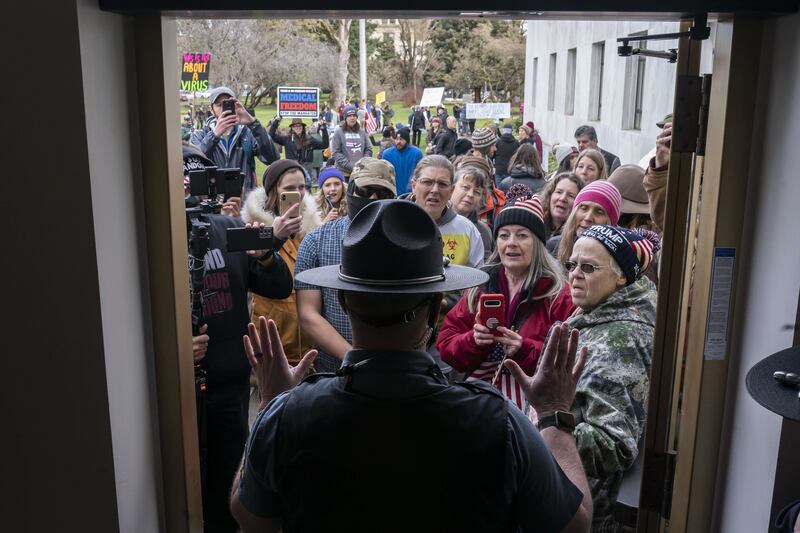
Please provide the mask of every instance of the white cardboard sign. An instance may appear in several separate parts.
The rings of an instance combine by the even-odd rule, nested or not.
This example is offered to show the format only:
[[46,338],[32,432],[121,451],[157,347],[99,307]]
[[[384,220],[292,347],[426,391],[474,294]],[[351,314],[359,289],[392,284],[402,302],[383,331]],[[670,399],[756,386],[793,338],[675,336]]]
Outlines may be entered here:
[[435,88],[425,88],[419,105],[422,107],[434,107],[440,105],[442,100],[445,87],[437,87]]
[[509,102],[503,103],[469,103],[465,104],[466,110],[466,117],[469,119],[503,119],[511,117],[510,106]]

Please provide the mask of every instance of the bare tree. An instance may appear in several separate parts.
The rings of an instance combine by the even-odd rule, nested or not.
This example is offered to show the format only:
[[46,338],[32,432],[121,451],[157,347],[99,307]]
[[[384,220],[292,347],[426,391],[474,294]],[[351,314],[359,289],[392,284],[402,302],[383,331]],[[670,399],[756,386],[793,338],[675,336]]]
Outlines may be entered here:
[[400,29],[400,53],[397,59],[397,64],[402,84],[406,87],[412,87],[414,101],[418,100],[418,89],[422,88],[422,80],[426,73],[435,67],[436,51],[431,45],[433,34],[433,19],[401,19],[399,23]]
[[246,107],[256,107],[265,97],[274,96],[276,88],[281,85],[301,85],[318,86],[326,89],[331,86],[331,76],[336,70],[332,66],[334,54],[330,46],[305,36],[300,25],[292,21],[258,20],[178,20],[178,39],[179,51],[208,52],[212,53],[210,77],[213,86],[226,85],[237,93]]
[[303,22],[304,27],[317,36],[320,40],[332,46],[336,61],[333,71],[331,101],[334,106],[347,97],[347,78],[349,59],[349,36],[352,20],[348,19],[340,20],[309,20]]

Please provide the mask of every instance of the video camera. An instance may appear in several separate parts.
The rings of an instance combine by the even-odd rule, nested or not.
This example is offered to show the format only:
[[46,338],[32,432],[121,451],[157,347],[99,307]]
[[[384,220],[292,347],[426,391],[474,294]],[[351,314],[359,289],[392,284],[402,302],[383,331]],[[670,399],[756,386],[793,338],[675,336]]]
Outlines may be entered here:
[[203,214],[220,214],[223,204],[219,199],[219,195],[223,195],[223,202],[232,197],[241,195],[244,179],[244,175],[239,168],[228,168],[220,169],[214,166],[208,166],[203,169],[189,171],[189,192],[192,197],[207,197],[194,206],[186,206],[187,230],[190,247],[202,255],[193,255],[197,257],[203,257],[205,253],[202,249],[202,243],[207,243],[208,228],[209,224],[204,219]]
[[198,335],[199,327],[203,324],[202,309],[200,304],[204,266],[203,260],[208,250],[209,242],[209,230],[210,224],[203,215],[220,213],[223,205],[219,200],[219,195],[223,195],[223,201],[227,201],[231,197],[240,196],[242,191],[244,177],[239,168],[229,168],[221,169],[208,165],[205,169],[189,171],[189,191],[191,196],[207,198],[194,206],[187,206],[185,210],[186,216],[187,234],[190,256],[190,277],[192,284],[193,301],[192,318],[194,335]]
[[191,195],[196,197],[205,196],[210,200],[217,201],[220,194],[224,197],[225,202],[231,197],[236,197],[241,195],[244,182],[244,175],[239,168],[228,168],[220,169],[213,166],[209,166],[202,170],[195,170],[189,171],[189,191]]

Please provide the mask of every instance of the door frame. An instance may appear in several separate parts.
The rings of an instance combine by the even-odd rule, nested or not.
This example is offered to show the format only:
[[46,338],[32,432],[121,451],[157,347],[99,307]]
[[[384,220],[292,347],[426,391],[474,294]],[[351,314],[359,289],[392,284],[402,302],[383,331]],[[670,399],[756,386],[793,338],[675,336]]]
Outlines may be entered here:
[[[689,352],[702,354],[711,264],[714,246],[739,246],[741,223],[732,225],[722,220],[741,220],[744,206],[744,188],[728,184],[746,184],[749,150],[736,149],[735,137],[749,139],[755,91],[743,73],[759,55],[743,44],[760,35],[760,21],[728,21],[730,29],[717,36],[703,188],[703,204],[697,204],[700,174],[696,175],[692,153],[672,153],[670,163],[660,281],[647,428],[644,441],[644,471],[641,500],[656,498],[658,491],[673,487],[671,531],[699,531],[703,517],[711,517],[717,463],[713,456],[719,445],[719,431],[710,431],[721,426],[727,363],[709,364],[696,357],[688,358],[680,429],[676,424],[677,410],[673,401],[683,354],[683,338],[688,334]],[[136,14],[135,19],[135,41],[145,203],[146,238],[154,341],[163,503],[168,531],[202,531],[202,515],[192,360],[185,223],[183,212],[178,140],[172,124],[179,111],[173,88],[178,87],[179,70],[174,68],[177,45],[175,20],[156,14]],[[698,75],[700,42],[680,39],[677,77]],[[658,510],[641,508],[638,532],[664,531],[665,521]],[[655,467],[674,447],[676,439],[679,443],[674,487]],[[694,254],[693,241],[694,224],[674,222],[693,220],[698,208],[702,221],[715,221],[715,231],[702,233]],[[689,290],[687,274],[694,262],[693,313],[687,322]],[[688,110],[676,95],[674,114],[677,128]],[[683,20],[681,30],[688,30],[692,23]],[[727,69],[730,75],[725,83],[721,72]],[[726,188],[720,187],[724,170]]]

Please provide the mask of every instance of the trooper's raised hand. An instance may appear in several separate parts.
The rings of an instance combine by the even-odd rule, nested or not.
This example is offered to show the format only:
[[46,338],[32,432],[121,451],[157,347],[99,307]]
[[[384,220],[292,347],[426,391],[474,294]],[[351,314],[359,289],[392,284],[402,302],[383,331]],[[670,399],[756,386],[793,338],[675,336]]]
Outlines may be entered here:
[[243,337],[245,351],[258,383],[261,399],[259,410],[264,408],[273,398],[297,385],[307,372],[317,355],[317,350],[308,351],[295,367],[289,366],[280,338],[277,326],[273,320],[260,316],[257,329],[253,322],[248,324],[248,334]]
[[526,397],[540,419],[549,415],[556,411],[569,411],[574,400],[576,387],[586,361],[588,352],[585,346],[577,356],[578,330],[567,331],[568,326],[561,324],[554,326],[535,373],[532,377],[526,375],[514,360],[506,359],[504,363],[524,391]]

